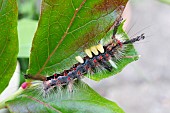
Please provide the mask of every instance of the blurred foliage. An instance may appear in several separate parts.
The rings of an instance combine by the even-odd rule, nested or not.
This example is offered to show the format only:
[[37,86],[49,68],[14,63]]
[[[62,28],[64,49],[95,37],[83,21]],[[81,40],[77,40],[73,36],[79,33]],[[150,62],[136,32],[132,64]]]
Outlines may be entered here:
[[18,0],[18,13],[19,11],[18,16],[19,19],[26,18],[37,20],[38,20],[40,12],[39,14],[39,8],[40,4],[39,6],[40,1],[38,0]]
[[37,28],[38,22],[40,11],[40,0],[18,0],[18,31],[19,45],[19,49],[18,60],[20,64],[20,84],[22,84],[25,80],[23,75],[25,74],[27,69],[28,69],[31,46],[34,35],[35,32]]
[[165,4],[170,4],[170,0],[159,0],[162,2],[167,3]]
[[30,54],[30,53],[32,42],[34,35],[35,32],[38,24],[38,21],[33,20],[29,19],[24,19],[26,18],[19,20],[18,23],[18,30],[19,46],[19,52],[18,57],[21,58],[29,58]]

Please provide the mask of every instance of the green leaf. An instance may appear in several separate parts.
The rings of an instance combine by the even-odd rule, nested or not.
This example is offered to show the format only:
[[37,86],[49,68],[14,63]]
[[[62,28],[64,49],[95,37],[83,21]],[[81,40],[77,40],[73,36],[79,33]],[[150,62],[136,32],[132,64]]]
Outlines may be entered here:
[[87,85],[83,83],[79,83],[74,86],[74,91],[71,93],[67,91],[69,90],[65,88],[61,90],[55,91],[54,92],[49,94],[49,97],[43,98],[40,91],[35,88],[31,89],[26,89],[28,90],[17,98],[11,101],[7,102],[7,106],[11,113],[12,112],[22,112],[20,113],[27,112],[46,113],[57,113],[55,112],[62,113],[60,112],[65,113],[124,113],[122,109],[118,107],[115,103],[108,100],[104,98],[98,94]]
[[17,61],[18,48],[18,44],[17,27],[17,16],[18,18],[17,7],[16,0],[0,0],[0,43],[1,41],[0,48],[0,93],[5,89],[8,84],[9,81],[15,70]]
[[59,72],[69,68],[75,63],[76,63],[75,56],[79,55],[84,56],[84,49],[98,43],[100,39],[102,39],[113,25],[115,20],[122,12],[122,8],[117,6],[125,6],[128,0],[63,0],[42,0],[41,16],[39,22],[38,28],[34,37],[32,47],[30,58],[30,67],[28,73],[33,75],[38,74],[36,73],[45,75],[46,73],[51,74],[55,72]]
[[28,19],[21,19],[20,21],[19,19],[18,25],[18,29],[19,45],[19,52],[18,57],[20,58],[24,58],[22,57],[26,58],[29,58],[31,49],[31,45],[34,35],[35,32],[37,27],[38,22],[34,20]]

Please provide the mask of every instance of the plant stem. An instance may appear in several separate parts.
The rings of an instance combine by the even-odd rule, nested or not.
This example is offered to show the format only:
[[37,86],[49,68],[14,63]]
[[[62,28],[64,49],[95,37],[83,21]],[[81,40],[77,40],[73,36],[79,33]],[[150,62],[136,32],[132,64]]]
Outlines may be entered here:
[[6,103],[5,105],[6,102],[15,98],[22,93],[25,89],[24,90],[21,86],[15,93],[7,98],[1,102],[0,103],[0,109],[5,108],[6,108]]

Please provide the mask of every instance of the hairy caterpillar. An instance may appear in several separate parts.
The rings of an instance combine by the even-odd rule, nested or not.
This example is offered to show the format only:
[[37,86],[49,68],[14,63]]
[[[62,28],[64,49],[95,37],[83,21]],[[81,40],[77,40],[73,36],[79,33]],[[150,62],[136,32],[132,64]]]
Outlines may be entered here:
[[[53,75],[46,77],[42,79],[43,83],[43,89],[45,92],[45,93],[49,91],[51,89],[55,87],[65,86],[66,85],[70,86],[70,91],[72,91],[72,85],[74,80],[77,79],[79,80],[80,79],[86,74],[90,73],[91,74],[97,73],[97,70],[104,70],[111,71],[115,68],[117,68],[116,64],[114,63],[122,57],[127,57],[123,55],[124,48],[125,48],[127,44],[131,44],[135,42],[139,41],[145,38],[144,34],[140,34],[142,35],[136,37],[129,40],[122,41],[117,39],[116,35],[118,27],[122,22],[123,19],[121,17],[116,20],[114,25],[113,32],[111,39],[106,45],[102,45],[100,42],[99,44],[88,49],[85,49],[85,53],[88,55],[84,57],[77,56],[76,59],[79,62],[75,64],[68,70],[65,70],[61,73],[54,73]],[[28,74],[29,75],[25,75],[25,78],[37,79],[32,76]]]

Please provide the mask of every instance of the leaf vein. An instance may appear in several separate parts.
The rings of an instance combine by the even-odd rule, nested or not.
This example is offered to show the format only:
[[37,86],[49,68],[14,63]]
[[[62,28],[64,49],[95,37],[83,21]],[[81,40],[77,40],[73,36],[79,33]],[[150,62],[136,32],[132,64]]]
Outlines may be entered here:
[[99,18],[91,20],[83,25],[84,26],[81,26],[69,32],[68,34],[76,31],[86,26],[86,25],[91,23],[95,21],[97,22],[98,20],[105,17],[106,16],[107,16],[113,12],[109,12],[111,13],[108,13],[104,15],[99,17]]
[[2,50],[1,49],[0,58],[3,53],[7,45],[7,41],[8,43],[7,39],[8,41],[8,36],[5,41],[5,44]]
[[31,96],[27,96],[27,98],[28,98],[43,105],[48,108],[50,108],[56,112],[61,113],[62,113],[62,112],[58,110],[49,104],[46,103],[35,98]]

